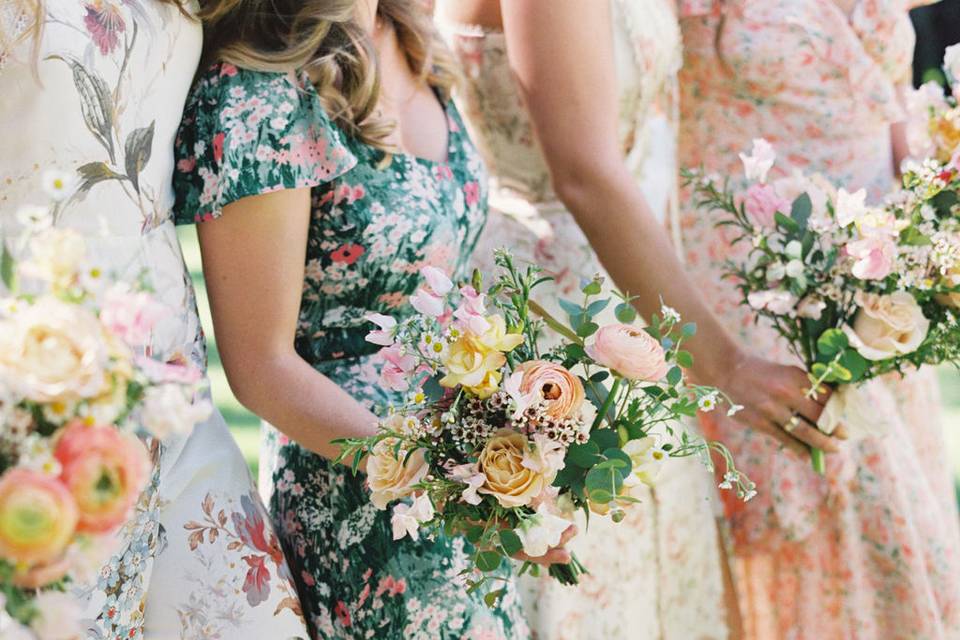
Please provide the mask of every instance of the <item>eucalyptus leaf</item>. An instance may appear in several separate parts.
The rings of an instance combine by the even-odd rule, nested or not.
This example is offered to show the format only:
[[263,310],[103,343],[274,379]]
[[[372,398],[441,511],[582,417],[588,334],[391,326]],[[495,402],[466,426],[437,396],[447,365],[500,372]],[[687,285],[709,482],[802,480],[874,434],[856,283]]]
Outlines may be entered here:
[[512,556],[522,551],[522,542],[517,534],[512,530],[508,529],[504,529],[499,532],[499,537],[501,545],[507,555]]
[[632,305],[625,303],[621,303],[616,305],[614,312],[618,321],[627,324],[633,323],[636,319],[637,313],[635,309]]
[[500,553],[493,551],[482,551],[477,554],[475,562],[478,569],[483,572],[491,572],[497,570],[501,565],[503,557]]

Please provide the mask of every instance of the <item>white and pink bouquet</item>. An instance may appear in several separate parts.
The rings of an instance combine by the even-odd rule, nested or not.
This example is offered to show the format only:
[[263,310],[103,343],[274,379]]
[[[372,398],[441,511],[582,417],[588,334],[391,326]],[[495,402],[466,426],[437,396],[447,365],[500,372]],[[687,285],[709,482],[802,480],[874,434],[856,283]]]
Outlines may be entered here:
[[[638,326],[629,298],[621,297],[615,308],[618,323],[601,327],[594,319],[613,301],[602,297],[599,279],[584,284],[582,301],[561,303],[570,323],[552,317],[530,297],[542,279],[534,266],[519,270],[508,253],[498,251],[499,279],[483,294],[479,274],[458,288],[443,272],[428,266],[422,270],[424,284],[410,300],[418,314],[400,321],[386,315],[370,315],[377,328],[367,338],[382,347],[382,385],[407,396],[407,402],[391,408],[373,438],[342,441],[341,461],[352,461],[355,470],[365,457],[373,503],[382,510],[392,506],[395,538],[442,530],[463,533],[474,546],[478,579],[470,583],[476,589],[511,556],[540,557],[558,543],[577,509],[621,520],[642,486],[654,483],[661,467],[672,458],[699,455],[710,468],[710,450],[717,451],[727,466],[727,485],[749,500],[755,487],[737,471],[725,447],[686,434],[678,420],[712,409],[724,399],[716,389],[685,384],[683,369],[692,365],[692,357],[681,345],[696,330],[668,307],[646,327]],[[550,576],[573,585],[583,569],[575,559],[569,566],[551,565]],[[552,331],[563,337],[560,345],[543,352],[538,345],[541,331]],[[494,604],[502,589],[488,593],[488,602]],[[521,571],[536,568],[527,562]]]
[[202,375],[192,366],[158,362],[145,355],[154,325],[168,311],[142,285],[132,286],[110,281],[109,274],[90,261],[82,235],[52,226],[51,212],[40,206],[19,211],[18,218],[28,230],[13,248],[5,242],[0,247],[0,495],[0,636],[79,638],[78,608],[66,591],[70,581],[89,582],[114,550],[116,534],[146,485],[151,471],[150,455],[139,435],[161,439],[173,432],[187,429],[210,414],[210,403],[195,398]]
[[[751,154],[742,154],[748,187],[744,193],[733,191],[727,182],[699,171],[684,171],[699,206],[720,214],[718,224],[733,230],[734,244],[747,247],[740,258],[728,262],[728,275],[736,282],[744,303],[774,327],[810,372],[811,394],[825,384],[837,386],[817,426],[830,434],[842,423],[852,438],[883,435],[890,427],[884,419],[894,413],[888,394],[880,392],[878,377],[893,372],[903,373],[926,364],[960,361],[960,328],[957,311],[960,295],[960,227],[957,171],[933,160],[907,169],[902,186],[874,207],[867,204],[865,191],[848,192],[818,175],[794,174],[768,182],[767,176],[775,161],[775,150],[765,140],[755,140]],[[823,452],[812,450],[814,469],[824,473]]]
[[919,159],[929,159],[947,167],[960,168],[960,105],[960,44],[947,47],[943,67],[948,93],[938,81],[930,80],[917,89],[909,91],[906,96],[908,118],[906,132],[908,145],[912,156]]

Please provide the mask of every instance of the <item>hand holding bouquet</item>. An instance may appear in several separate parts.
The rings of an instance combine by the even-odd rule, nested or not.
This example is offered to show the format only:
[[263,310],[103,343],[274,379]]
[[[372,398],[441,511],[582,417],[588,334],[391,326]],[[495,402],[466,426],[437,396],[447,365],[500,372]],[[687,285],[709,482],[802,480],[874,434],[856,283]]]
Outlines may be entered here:
[[[692,359],[681,343],[695,332],[693,325],[681,325],[675,311],[666,308],[646,329],[633,324],[636,314],[626,298],[615,306],[620,324],[600,327],[593,319],[612,302],[599,297],[602,285],[596,280],[585,284],[581,303],[562,302],[569,324],[552,317],[530,297],[542,279],[535,267],[519,270],[508,253],[497,253],[501,274],[485,295],[478,276],[457,290],[445,274],[429,266],[423,269],[425,285],[410,299],[418,314],[399,322],[389,316],[373,315],[368,318],[379,326],[367,339],[383,347],[382,384],[407,395],[408,402],[391,408],[373,438],[341,441],[341,460],[352,460],[355,470],[365,456],[373,503],[383,509],[393,504],[394,537],[418,537],[422,531],[462,532],[475,547],[474,565],[484,574],[497,570],[507,557],[539,558],[561,542],[576,509],[621,520],[635,498],[636,487],[654,482],[660,467],[674,457],[700,455],[709,466],[711,449],[720,452],[728,468],[725,485],[749,500],[755,487],[735,469],[726,449],[676,430],[677,419],[713,409],[722,398],[716,389],[685,385],[682,367],[691,367]],[[573,585],[583,569],[575,559],[568,565],[550,565],[551,576]],[[556,331],[565,338],[560,346],[542,353],[537,342],[541,331]],[[490,591],[487,602],[494,603],[503,590]],[[476,589],[489,578],[482,577],[471,585]]]
[[[728,275],[736,282],[744,303],[770,322],[810,373],[812,398],[824,384],[841,385],[829,400],[817,426],[830,435],[841,423],[851,437],[882,435],[887,428],[884,419],[894,411],[876,403],[889,402],[887,393],[876,393],[871,381],[885,374],[960,359],[960,332],[956,312],[960,288],[960,229],[957,170],[933,160],[909,168],[904,177],[904,188],[888,196],[882,205],[868,207],[864,189],[853,193],[835,188],[822,176],[798,173],[767,183],[767,175],[775,160],[775,152],[765,140],[755,140],[751,155],[742,155],[749,187],[741,198],[728,185],[698,171],[684,172],[700,207],[720,213],[718,224],[732,229],[735,243],[749,247],[743,258],[728,263]],[[824,472],[823,452],[812,450],[813,467],[820,473]]]
[[51,226],[52,218],[44,208],[23,209],[19,216],[30,231],[20,242],[27,259],[17,262],[6,244],[0,246],[0,537],[0,635],[17,633],[57,638],[80,637],[78,607],[64,591],[71,579],[90,580],[113,551],[112,539],[147,483],[151,466],[148,452],[136,433],[159,438],[190,428],[209,414],[210,404],[193,402],[201,372],[185,365],[159,363],[144,355],[153,325],[166,311],[145,288],[108,282],[107,274],[90,261],[81,235]]

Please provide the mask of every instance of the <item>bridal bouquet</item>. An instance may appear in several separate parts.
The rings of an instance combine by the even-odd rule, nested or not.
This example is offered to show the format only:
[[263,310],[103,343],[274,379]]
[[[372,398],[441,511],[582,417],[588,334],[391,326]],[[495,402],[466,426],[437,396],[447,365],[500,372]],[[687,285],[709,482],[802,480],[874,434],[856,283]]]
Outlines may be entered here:
[[20,240],[25,258],[17,262],[5,242],[0,247],[0,502],[0,637],[79,638],[78,607],[64,590],[71,580],[90,581],[115,548],[111,541],[148,481],[151,460],[136,432],[158,438],[190,426],[208,416],[210,405],[193,401],[201,373],[187,366],[160,363],[143,355],[153,326],[166,311],[145,288],[109,282],[106,272],[89,260],[83,239],[78,233],[52,227],[50,213],[44,208],[28,208],[17,215],[31,231]]
[[960,45],[954,45],[947,48],[943,65],[951,95],[945,95],[943,87],[937,81],[930,81],[907,94],[907,139],[911,154],[917,158],[928,158],[945,165],[960,166],[960,106],[957,101],[960,96]]
[[[355,470],[365,456],[373,504],[382,509],[392,505],[394,536],[417,538],[421,530],[464,533],[476,549],[474,561],[482,576],[470,585],[476,589],[511,556],[539,557],[558,544],[576,508],[621,521],[639,485],[653,483],[661,466],[671,458],[698,455],[710,466],[710,449],[719,452],[728,467],[724,485],[748,500],[755,493],[753,485],[737,471],[726,449],[676,430],[677,419],[713,409],[723,399],[717,389],[685,384],[682,368],[692,366],[692,356],[681,348],[683,341],[694,333],[693,325],[682,325],[676,312],[667,308],[644,329],[634,324],[636,314],[625,296],[615,306],[619,323],[600,327],[594,318],[612,302],[602,297],[599,279],[586,283],[580,303],[562,302],[569,324],[552,317],[530,297],[542,279],[534,266],[519,270],[508,253],[497,253],[500,276],[485,295],[477,273],[471,283],[457,288],[441,271],[428,266],[422,271],[425,284],[410,300],[418,314],[402,321],[375,313],[368,318],[378,326],[366,339],[383,347],[382,385],[407,394],[408,402],[391,408],[373,438],[341,441],[341,461],[351,460]],[[572,585],[584,569],[575,561],[568,566],[552,565],[550,575]],[[542,353],[537,338],[544,329],[564,337],[561,345]],[[494,604],[502,590],[488,592],[487,603]]]
[[[767,175],[775,160],[775,152],[765,140],[755,140],[751,155],[741,154],[750,186],[742,197],[716,178],[696,171],[684,171],[700,207],[721,213],[718,224],[734,230],[734,243],[748,246],[743,258],[729,262],[728,275],[736,282],[744,303],[768,320],[810,372],[812,394],[824,384],[840,385],[827,404],[817,427],[829,434],[841,423],[853,437],[883,435],[894,412],[888,396],[870,382],[889,372],[903,372],[923,365],[960,361],[960,328],[957,311],[960,306],[960,181],[957,169],[932,160],[906,168],[902,189],[891,193],[880,206],[867,206],[865,191],[836,190],[823,176],[798,173],[767,183]],[[823,452],[812,450],[814,469],[824,473]]]

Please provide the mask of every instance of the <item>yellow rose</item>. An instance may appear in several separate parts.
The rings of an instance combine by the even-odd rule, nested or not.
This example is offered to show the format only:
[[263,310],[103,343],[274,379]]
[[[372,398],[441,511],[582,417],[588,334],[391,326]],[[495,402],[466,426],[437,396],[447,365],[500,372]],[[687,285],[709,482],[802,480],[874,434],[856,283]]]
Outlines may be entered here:
[[10,317],[0,328],[0,378],[10,382],[17,394],[29,400],[42,403],[75,401],[95,397],[108,389],[105,369],[108,364],[110,353],[102,327],[94,314],[81,306],[68,304],[52,297],[42,297],[33,304],[26,306]]
[[950,162],[952,155],[960,145],[960,111],[953,109],[946,112],[941,116],[932,120],[930,124],[930,134],[937,147],[936,155],[938,160],[943,163]]
[[549,487],[553,480],[550,472],[546,475],[534,469],[537,465],[531,463],[529,444],[525,436],[510,429],[501,429],[488,441],[478,459],[478,468],[485,478],[484,484],[478,491],[495,497],[502,507],[510,508],[527,505]]
[[518,334],[507,334],[503,317],[496,315],[487,318],[487,329],[481,334],[466,332],[457,341],[452,344],[443,362],[447,374],[439,381],[442,386],[453,388],[459,385],[480,398],[487,398],[499,389],[502,376],[501,369],[507,361],[503,353],[511,350],[523,342],[523,336]]
[[385,438],[375,445],[367,462],[368,481],[371,492],[371,500],[378,509],[385,509],[389,502],[403,498],[413,493],[415,485],[422,481],[428,471],[428,466],[422,449],[418,449],[409,454],[408,450],[401,448],[397,450],[397,440],[393,438]]

